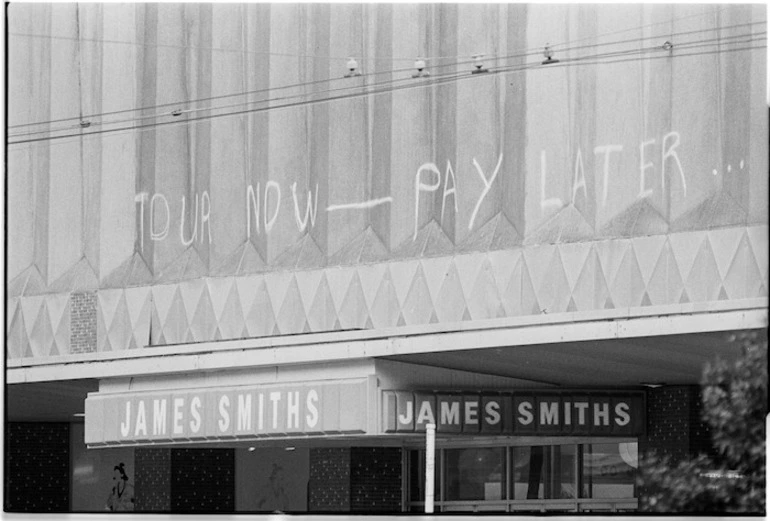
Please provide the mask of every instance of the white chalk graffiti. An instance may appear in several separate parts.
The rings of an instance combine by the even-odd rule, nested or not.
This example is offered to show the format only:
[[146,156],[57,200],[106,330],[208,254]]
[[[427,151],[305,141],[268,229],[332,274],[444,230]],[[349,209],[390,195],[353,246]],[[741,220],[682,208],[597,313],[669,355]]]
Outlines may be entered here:
[[326,211],[331,212],[343,210],[353,210],[368,209],[385,204],[389,204],[393,202],[393,198],[389,196],[387,197],[377,198],[355,203],[337,204],[327,206]]
[[[667,183],[676,185],[683,197],[687,198],[687,182],[684,169],[677,151],[681,140],[678,132],[670,131],[658,139],[648,139],[639,143],[638,182],[639,190],[635,190],[636,179],[629,179],[629,174],[623,171],[625,148],[623,144],[604,144],[593,147],[595,163],[594,175],[596,190],[589,186],[583,152],[580,147],[576,148],[571,176],[571,188],[560,195],[549,180],[547,150],[540,150],[539,194],[541,215],[570,203],[574,204],[580,194],[586,201],[594,196],[602,207],[607,206],[611,182],[616,186],[633,186],[637,199],[649,198],[658,190],[665,191]],[[503,154],[499,154],[495,167],[486,172],[474,156],[470,162],[482,183],[479,193],[467,195],[467,186],[462,190],[459,182],[469,177],[458,177],[451,161],[447,160],[443,174],[434,162],[423,163],[416,170],[413,184],[414,200],[412,240],[416,240],[420,226],[420,215],[426,204],[423,195],[430,195],[433,209],[438,202],[438,193],[441,188],[439,224],[443,226],[445,217],[453,210],[456,216],[459,212],[461,197],[473,197],[475,202],[467,223],[467,230],[473,230],[478,216],[500,173],[503,162]],[[177,220],[165,194],[138,192],[134,199],[138,207],[139,248],[143,251],[146,229],[151,241],[162,241],[168,239],[172,225],[179,221],[179,241],[186,248],[198,241],[211,243],[211,200],[208,190],[190,196],[190,202],[185,195],[181,197],[181,212]],[[282,186],[278,181],[269,180],[245,186],[246,235],[249,240],[255,235],[268,234],[275,228],[281,213]],[[304,232],[316,226],[318,214],[319,186],[308,187],[305,202],[301,203],[296,181],[289,185],[293,202],[293,216],[298,232]],[[354,211],[366,211],[379,206],[394,203],[392,195],[350,202],[336,202],[325,207],[325,212]],[[656,168],[660,171],[660,187],[655,186]],[[740,160],[740,170],[744,170],[744,161]],[[727,165],[727,173],[732,172],[732,165]],[[656,157],[656,145],[661,148]],[[563,173],[550,174],[562,177]]]
[[[435,164],[431,163],[425,163],[418,168],[415,178],[415,207],[414,228],[413,241],[417,237],[419,225],[419,210],[420,192],[434,192],[439,188],[441,181],[441,173]],[[435,183],[426,184],[421,181],[421,174],[424,172],[429,172],[435,175]]]
[[[677,165],[681,181],[684,196],[686,199],[687,190],[686,181],[683,168],[677,154],[676,153],[675,148],[679,146],[680,140],[679,132],[670,132],[663,137],[663,149],[661,165],[661,180],[662,186],[665,190],[666,159],[673,158]],[[673,144],[668,148],[666,148],[666,144],[669,138],[673,138],[674,140]]]
[[482,180],[484,184],[484,188],[474,208],[469,222],[468,229],[471,230],[482,202],[486,196],[498,174],[502,162],[503,156],[501,153],[492,175],[488,180],[485,176],[484,173],[475,158],[473,158],[473,164]]
[[[606,206],[610,190],[611,172],[621,173],[619,168],[612,169],[612,165],[621,163],[612,154],[622,154],[624,146],[620,144],[608,144],[595,147],[593,151],[600,165],[601,206]],[[666,182],[667,166],[672,160],[676,165],[682,191],[683,197],[687,198],[687,187],[685,173],[676,150],[680,143],[680,135],[676,132],[670,132],[663,135],[660,160],[661,190],[665,190]],[[648,160],[647,149],[657,143],[656,138],[643,141],[639,145],[639,191],[637,195],[638,199],[647,198],[654,194],[653,189],[649,187],[650,171],[655,170],[655,164]],[[549,208],[560,208],[565,204],[561,198],[554,196],[550,197],[546,196],[547,178],[547,156],[545,150],[541,150],[540,187],[540,200],[541,214],[545,214]],[[571,203],[575,203],[579,190],[587,199],[588,191],[585,175],[585,169],[581,149],[577,148],[572,179],[571,198]]]
[[317,200],[318,196],[318,186],[316,183],[315,200],[313,204],[313,196],[312,191],[308,190],[307,202],[304,221],[301,219],[298,201],[296,191],[297,184],[295,181],[291,186],[292,194],[294,202],[296,225],[300,231],[304,231],[307,226],[309,219],[311,226],[315,226],[318,204]]
[[[165,195],[161,193],[154,193],[151,198],[147,192],[141,192],[136,194],[134,201],[139,204],[139,243],[140,251],[144,251],[145,219],[145,211],[149,205],[149,222],[150,240],[155,241],[163,241],[169,236],[172,220],[171,208]],[[195,193],[195,212],[188,227],[192,227],[189,239],[185,238],[186,205],[187,201],[185,196],[181,197],[181,210],[179,218],[179,235],[181,243],[185,246],[191,245],[197,238],[200,229],[200,240],[202,244],[208,231],[208,243],[211,244],[210,213],[210,197],[207,191],[203,191],[200,197],[200,214],[199,210],[199,196]],[[149,197],[150,205],[146,204]]]
[[[281,202],[281,188],[279,183],[271,180],[266,183],[263,198],[260,197],[261,191],[261,183],[257,183],[257,188],[255,193],[253,185],[249,184],[247,187],[246,197],[247,221],[247,238],[251,239],[252,209],[254,216],[254,221],[256,225],[256,233],[260,234],[260,209],[262,212],[262,224],[264,227],[265,233],[269,233],[275,224],[279,214]],[[275,194],[275,205],[272,215],[268,220],[269,196],[271,189]]]
[[612,153],[615,152],[621,153],[623,149],[623,145],[602,145],[594,148],[594,154],[604,154],[603,170],[602,206],[606,205],[609,188],[609,180],[610,158]]
[[653,194],[653,190],[646,188],[645,178],[646,179],[645,171],[650,168],[654,168],[654,164],[651,162],[645,162],[645,147],[655,144],[655,138],[650,140],[644,141],[639,145],[640,163],[640,188],[638,196],[640,199],[648,197]]
[[[150,206],[150,225],[151,239],[154,241],[158,241],[163,240],[167,237],[170,225],[170,221],[171,217],[168,203],[164,195],[156,192],[151,199]],[[156,201],[162,201],[165,212],[165,223],[164,227],[160,232],[156,232],[155,224],[156,210],[155,212]]]

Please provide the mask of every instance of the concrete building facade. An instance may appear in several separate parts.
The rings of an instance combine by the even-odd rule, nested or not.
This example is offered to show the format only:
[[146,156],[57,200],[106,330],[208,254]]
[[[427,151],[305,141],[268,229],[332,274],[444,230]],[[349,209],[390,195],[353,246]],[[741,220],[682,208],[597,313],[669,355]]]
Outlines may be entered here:
[[681,458],[708,447],[708,433],[699,418],[698,381],[707,360],[736,356],[729,334],[768,326],[768,115],[765,97],[765,8],[748,5],[528,5],[12,4],[8,10],[6,370],[6,511],[289,512],[404,512],[424,510],[425,428],[437,424],[436,511],[636,511],[641,493],[635,482],[640,455],[653,448]]

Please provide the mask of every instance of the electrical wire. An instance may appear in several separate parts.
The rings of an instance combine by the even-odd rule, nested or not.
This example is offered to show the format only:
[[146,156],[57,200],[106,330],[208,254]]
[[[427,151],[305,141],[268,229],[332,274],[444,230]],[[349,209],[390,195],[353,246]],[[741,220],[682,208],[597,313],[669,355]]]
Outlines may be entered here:
[[554,44],[550,47],[554,48],[569,44],[571,45],[583,41],[591,40],[597,38],[601,38],[627,32],[641,30],[660,25],[669,24],[682,20],[718,14],[728,8],[730,6],[724,6],[712,12],[695,13],[695,14],[668,19],[660,22],[656,22],[636,27],[614,31],[595,36],[590,36],[576,40],[570,40],[565,42]]
[[[173,102],[137,108],[120,110],[40,122],[12,125],[7,128],[12,129],[72,121],[74,122],[87,121],[93,118],[170,107],[178,107],[196,103],[263,93],[296,88],[303,88],[335,81],[344,81],[350,79],[345,77],[337,77],[289,85],[249,91],[238,93],[213,96],[191,100]],[[661,35],[610,42],[592,44],[565,49],[559,52],[570,52],[581,49],[628,43],[639,43],[647,40],[678,36],[757,25],[766,23],[765,21],[739,24]],[[510,55],[497,57],[490,57],[486,61],[493,62],[531,56],[542,52],[542,48],[535,52],[518,52]],[[414,70],[411,68],[403,68],[362,74],[356,78],[364,78],[378,75],[399,73]],[[431,66],[431,70],[470,64],[474,61],[462,61],[452,64],[439,64]],[[134,119],[143,119],[167,116],[169,114],[154,114]],[[37,133],[61,130],[46,129]],[[626,31],[626,30],[605,34],[609,35]],[[209,110],[204,107],[198,110]],[[95,123],[89,121],[89,125]],[[241,102],[245,104],[251,102]]]
[[[60,136],[54,136],[32,140],[20,140],[9,144],[17,144],[35,141],[80,137],[103,133],[151,128],[157,126],[178,125],[196,121],[216,118],[252,112],[260,112],[268,110],[325,102],[388,92],[388,88],[379,90],[373,90],[309,101],[302,101],[275,106],[228,113],[211,115],[179,121],[174,121],[128,127]],[[587,60],[625,55],[642,52],[638,50],[628,50],[602,55],[590,56],[569,60],[572,63]],[[445,78],[438,78],[431,82],[430,85],[442,83],[456,79],[468,78],[467,73],[457,75],[449,75]],[[408,85],[391,89],[392,91],[415,87],[415,85]],[[493,72],[507,72],[512,69],[501,69]],[[527,66],[527,68],[540,65],[538,62]],[[597,64],[618,62],[605,62],[593,62]],[[716,51],[709,51],[712,55]],[[418,86],[429,86],[424,84]],[[729,49],[722,52],[729,52]]]
[[[163,126],[188,124],[193,122],[225,117],[322,103],[385,93],[428,86],[438,85],[453,81],[472,78],[477,75],[469,73],[456,73],[437,78],[417,84],[412,84],[386,89],[357,92],[315,100],[307,100],[266,107],[216,114],[211,114],[183,120],[163,122],[146,125],[140,125],[58,136],[54,136],[9,142],[9,145],[85,137],[99,134],[130,131],[144,131]],[[611,58],[629,54],[647,52],[661,49],[656,46],[646,50],[641,50],[636,49],[583,57],[556,62],[545,67],[551,68],[578,65],[587,65],[611,63],[619,63],[632,60],[626,58],[622,60],[606,61],[607,56]],[[756,46],[728,49],[722,49],[693,53],[686,53],[662,56],[635,58],[636,61],[655,58],[671,58],[721,53],[763,48],[763,46]],[[514,66],[493,70],[477,77],[486,77],[490,75],[524,71],[543,66],[540,62],[528,64],[518,68]],[[704,47],[700,45],[690,45],[690,48]],[[750,43],[759,39],[751,39],[743,43]],[[593,63],[588,60],[598,60]]]
[[[322,59],[329,60],[347,60],[351,56],[325,56],[267,51],[250,51],[242,49],[233,49],[217,47],[206,47],[190,45],[164,44],[154,44],[142,42],[63,36],[47,35],[30,33],[8,32],[8,36],[57,40],[63,40],[109,44],[130,45],[139,47],[168,48],[202,51],[223,52],[230,52],[235,54],[264,55],[287,57]],[[716,14],[728,8],[726,6],[711,12],[698,13],[640,26],[587,37],[581,39],[553,44],[552,47],[557,47],[578,42],[647,28],[659,25],[667,24],[686,19]],[[415,58],[388,58],[375,56],[367,59],[396,62],[401,61],[411,61]],[[460,59],[461,55],[453,56],[419,56],[423,59],[428,60]],[[524,51],[540,51],[542,47],[531,47]]]
[[[243,107],[259,103],[271,103],[299,98],[309,95],[305,93],[287,96],[241,102],[232,104],[197,108],[174,112],[175,117],[185,114],[190,114],[215,110]],[[732,40],[748,37],[754,37],[766,34],[765,32],[755,32],[678,43],[676,48],[687,48],[692,45],[714,42],[727,44]],[[91,125],[102,126],[134,122],[162,117],[170,117],[168,113],[154,114],[125,119],[98,122]],[[24,133],[16,133],[8,136],[12,138],[53,133],[77,129],[77,126],[58,128]],[[624,54],[638,52],[646,52],[651,50],[660,49],[660,46],[651,46],[643,48],[636,48],[606,53],[596,56],[610,57],[616,54]],[[363,88],[373,88],[405,82],[413,82],[414,78],[403,78],[364,85]],[[309,96],[316,96],[338,92],[342,92],[362,87],[348,85],[348,86],[311,93]]]

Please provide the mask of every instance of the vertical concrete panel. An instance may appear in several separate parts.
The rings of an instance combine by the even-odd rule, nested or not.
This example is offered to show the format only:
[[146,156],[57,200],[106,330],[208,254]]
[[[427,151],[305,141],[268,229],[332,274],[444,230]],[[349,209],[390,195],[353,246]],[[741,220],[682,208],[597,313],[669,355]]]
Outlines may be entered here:
[[[669,219],[669,201],[661,179],[662,137],[672,130],[672,93],[671,89],[674,64],[674,60],[662,59],[641,61],[643,121],[642,137],[644,145],[644,162],[651,165],[645,170],[644,189],[651,191],[646,200],[661,214],[664,219]],[[669,34],[674,30],[670,21],[674,6],[656,5],[642,7],[642,37],[651,39],[658,35]],[[639,190],[641,191],[641,167],[638,167]],[[642,158],[641,143],[637,149],[641,163]]]
[[[98,42],[103,39],[103,4],[82,4],[77,7],[79,24],[78,33],[82,38],[78,43],[80,67],[79,78],[81,89],[81,100],[83,117],[91,120],[89,116],[102,113],[102,81],[103,63],[102,56],[105,46]],[[83,206],[82,210],[83,228],[83,254],[98,275],[99,272],[100,258],[99,236],[100,232],[101,181],[103,142],[103,137],[96,135],[83,140],[83,165]]]
[[[458,131],[458,82],[450,82],[433,87],[431,103],[434,111],[431,119],[432,127],[433,155],[443,179],[447,163],[451,162],[457,177],[460,167],[457,147]],[[459,44],[460,38],[460,5],[448,4],[437,4],[431,7],[433,12],[430,33],[432,42],[429,46],[429,51],[432,56],[449,57],[448,62],[444,61],[439,74],[451,74],[462,70],[457,66],[448,64],[456,61],[461,52]],[[431,219],[440,220],[441,207],[443,199],[443,190],[437,190],[432,197],[422,197],[420,203],[425,205],[421,210],[420,228]],[[442,227],[451,240],[455,240],[454,233],[456,217],[450,213]],[[461,204],[463,187],[458,187],[458,207],[462,211]],[[463,182],[458,178],[458,184]],[[471,5],[470,9],[477,7]]]
[[[624,212],[636,201],[639,191],[639,143],[643,142],[641,119],[642,112],[640,75],[642,68],[640,60],[632,60],[625,62],[596,65],[596,136],[594,144],[589,144],[588,149],[582,151],[584,161],[587,156],[593,160],[595,176],[595,190],[588,195],[596,201],[596,227],[600,229],[611,220]],[[598,34],[614,31],[624,31],[619,39],[641,38],[641,30],[634,30],[643,24],[640,10],[635,6],[619,5],[615,6],[603,6],[598,13]],[[630,49],[628,44],[614,46],[602,46],[597,53],[604,53]],[[574,148],[570,153],[569,179],[571,189],[575,157]],[[592,50],[577,51],[578,55],[590,54]],[[623,147],[620,149],[599,149],[599,147]],[[583,114],[575,112],[573,117],[582,118]],[[608,37],[601,42],[615,40]]]
[[[192,176],[191,170],[190,125],[174,125],[158,128],[155,132],[156,136],[155,151],[155,194],[159,194],[155,207],[149,211],[152,232],[158,239],[154,244],[154,261],[157,273],[168,269],[186,249],[181,242],[179,232],[183,196],[191,200],[189,189]],[[180,4],[158,4],[158,39],[156,71],[157,78],[155,104],[165,104],[190,99],[189,72],[195,69],[195,49],[187,49],[189,35],[200,21],[191,7]],[[167,235],[162,233],[166,228],[168,224]],[[190,17],[186,21],[185,12]]]
[[[7,76],[8,99],[13,101],[7,104],[8,127],[7,132],[9,138],[17,134],[20,140],[38,137],[34,132],[43,129],[40,125],[14,127],[48,120],[49,94],[49,56],[47,49],[51,41],[44,38],[37,39],[14,36],[14,33],[31,34],[49,32],[50,20],[46,5],[14,4],[8,6],[7,17],[8,38],[7,59]],[[47,223],[38,217],[48,213],[38,205],[39,185],[46,177],[48,147],[44,144],[22,144],[7,146],[7,183],[7,265],[9,282],[37,259],[35,255],[36,243],[47,248],[47,244],[41,241],[41,234],[47,241]],[[35,99],[34,95],[40,95],[40,89],[45,89],[45,94]],[[44,270],[47,262],[43,262],[39,267]],[[46,170],[35,171],[35,165]],[[45,224],[41,229],[37,223]]]
[[21,145],[17,147],[9,146],[7,154],[7,166],[8,170],[6,203],[7,207],[7,241],[6,245],[7,261],[7,282],[12,280],[34,262],[34,230],[35,216],[34,177],[31,171],[31,153],[32,147],[28,145]]
[[[49,264],[48,260],[49,242],[50,145],[44,141],[39,143],[31,144],[28,150],[30,159],[33,199],[29,202],[34,205],[33,233],[34,247],[34,261],[44,280],[48,280]],[[30,104],[27,122],[44,122],[52,119],[51,104],[51,87],[52,83],[51,52],[53,40],[44,38],[28,41],[30,63],[36,64],[24,73],[25,80],[24,87],[29,94]],[[50,35],[52,22],[51,5],[45,4],[24,6],[30,10],[30,32],[34,34]]]
[[[597,184],[596,155],[592,152],[597,143],[597,107],[601,100],[597,91],[598,80],[597,75],[598,67],[568,67],[571,85],[569,102],[573,115],[571,122],[571,144],[569,155],[570,201],[591,226],[595,226],[597,201],[595,196]],[[587,5],[571,5],[570,10],[570,37],[587,46],[596,42],[597,27],[599,23],[597,6]],[[577,157],[579,149],[583,169],[577,174]],[[630,99],[628,103],[639,102],[639,99]],[[582,52],[590,53],[592,48]]]
[[[246,199],[247,187],[251,186],[257,196],[258,187],[263,190],[268,179],[269,149],[270,136],[264,129],[269,129],[270,114],[266,112],[254,112],[247,115],[247,185],[240,199],[245,202],[243,209],[243,219],[251,219],[251,228],[247,225],[247,238],[261,255],[262,260],[266,260],[267,243],[260,215],[254,215],[254,208],[249,215],[246,205],[252,204]],[[254,93],[249,97],[253,100],[265,100],[270,96],[268,91],[270,74],[270,57],[268,53],[270,49],[271,15],[272,6],[268,4],[250,4],[243,7],[246,11],[244,23],[246,32],[245,45],[248,52],[245,76],[247,90]],[[263,104],[255,104],[254,107],[263,107]],[[264,208],[262,203],[257,208]]]
[[[722,188],[743,210],[748,213],[750,188],[748,168],[748,161],[750,157],[750,138],[751,116],[752,111],[751,102],[751,84],[759,79],[752,75],[751,66],[752,62],[751,55],[759,52],[754,51],[725,52],[719,56],[723,86],[723,102],[721,107],[722,113],[716,116],[722,118],[720,129],[723,149],[722,165],[714,165],[718,172],[717,177],[722,179]],[[724,51],[763,44],[764,40],[744,44],[748,39],[745,35],[750,33],[751,26],[746,25],[752,21],[752,6],[733,6],[723,12],[718,13],[719,25],[724,26],[744,25],[745,26],[705,33],[702,38],[714,37],[731,38],[719,46]],[[720,222],[720,224],[737,224],[746,222],[736,214],[730,222]],[[714,17],[704,17],[704,23],[712,23]],[[716,104],[712,103],[711,111],[717,112]],[[714,89],[710,89],[705,94],[711,94]],[[703,177],[709,177],[706,171]],[[717,60],[713,59],[705,65]]]
[[[312,104],[306,112],[307,124],[310,130],[308,149],[308,173],[307,186],[303,188],[301,180],[297,180],[297,199],[300,218],[306,222],[307,230],[323,253],[327,253],[328,217],[325,210],[329,203],[329,176],[330,168],[329,103]],[[331,28],[330,22],[331,6],[323,4],[314,4],[308,7],[309,24],[305,50],[308,81],[314,82],[308,89],[310,94],[309,99],[316,100],[325,98],[323,92],[336,85],[329,81],[333,72],[327,57],[330,56]],[[314,224],[307,214],[309,192],[312,192],[312,209],[316,213]]]
[[[562,207],[568,202],[571,185],[569,152],[570,134],[568,95],[568,76],[564,68],[537,68],[526,73],[527,89],[526,101],[527,105],[526,124],[527,143],[526,156],[526,169],[527,175],[526,190],[527,196],[525,217],[528,236],[535,232]],[[554,5],[529,6],[529,14],[527,18],[527,47],[531,48],[568,41],[567,20],[567,7]],[[541,155],[545,154],[545,170],[541,169]]]
[[[368,134],[367,107],[371,100],[368,96],[330,102],[329,107],[329,201],[332,205],[364,202],[370,198],[368,152],[369,139]],[[331,6],[330,25],[338,30],[331,32],[329,49],[332,56],[347,56],[356,57],[361,73],[368,74],[373,71],[373,65],[364,59],[364,6],[351,4],[337,4]],[[332,255],[357,236],[367,225],[367,210],[354,209],[328,213],[328,228],[335,231],[328,238],[328,251]],[[376,77],[362,77],[345,78],[335,82],[334,87],[350,88],[338,94],[361,92],[364,86],[375,81]],[[339,60],[331,60],[330,65],[330,77],[338,78],[348,71]]]
[[[155,165],[157,133],[156,129],[150,128],[138,133],[136,137],[136,161],[138,169],[136,177],[135,188],[136,197],[140,198],[140,203],[136,210],[135,231],[135,250],[141,254],[153,274],[158,272],[155,263],[155,243],[151,239],[150,199],[155,193]],[[144,42],[148,45],[136,48],[136,62],[137,73],[135,107],[155,106],[157,98],[157,74],[158,8],[158,4],[136,4],[136,40]],[[147,118],[146,123],[150,126],[156,122],[156,118]]]
[[[393,94],[383,93],[373,97],[369,105],[370,113],[371,137],[370,145],[371,149],[370,159],[371,177],[371,198],[376,199],[391,197],[391,188],[393,173],[391,161],[392,147]],[[375,59],[372,64],[378,74],[374,77],[377,82],[387,82],[395,80],[400,75],[386,72],[399,67],[408,62],[393,62],[394,27],[398,27],[399,35],[409,34],[401,24],[396,25],[396,12],[409,10],[411,6],[395,6],[387,4],[374,4],[367,8],[373,10],[374,30],[369,36],[374,42],[370,51]],[[393,204],[386,204],[370,209],[369,214],[370,226],[387,248],[390,244],[390,224]]]
[[[180,214],[178,241],[183,245],[188,244],[197,252],[202,262],[199,266],[205,269],[210,265],[210,251],[216,243],[212,228],[212,222],[217,218],[211,214],[213,201],[211,189],[212,163],[212,137],[215,121],[223,122],[220,120],[202,120],[186,126],[189,151],[190,169],[185,187],[184,215]],[[211,50],[213,46],[213,6],[209,4],[192,4],[185,6],[185,19],[194,21],[186,26],[185,39],[188,46],[185,64],[184,74],[187,99],[196,100],[206,99],[212,97],[212,84],[221,82],[226,83],[225,73],[219,79],[212,76],[212,62],[218,61],[221,53]],[[195,101],[192,105],[198,107],[221,104],[221,101],[205,102]],[[197,117],[209,114],[204,111],[196,111],[192,116]],[[195,207],[196,196],[199,207]]]
[[[419,199],[419,211],[415,207],[415,183],[418,170],[424,163],[440,161],[435,156],[432,144],[432,114],[431,105],[433,87],[421,87],[394,92],[386,97],[391,98],[390,117],[390,146],[388,180],[389,195],[394,199],[388,210],[384,207],[372,213],[374,229],[381,229],[380,219],[389,219],[385,243],[391,250],[405,241],[411,241],[415,227],[415,214],[419,212],[419,224],[425,224],[432,214],[425,205],[432,204],[432,198],[425,196]],[[431,21],[430,14],[435,6],[398,4],[392,7],[392,29],[394,36],[392,40],[392,53],[393,57],[423,56],[432,54],[421,35],[429,33]],[[434,183],[428,171],[423,179],[425,183]],[[402,62],[392,62],[388,67],[402,67]],[[429,60],[430,67],[435,75],[435,63]],[[375,146],[381,146],[376,139]],[[373,179],[374,184],[382,182]],[[397,80],[395,73],[392,79]],[[377,78],[384,81],[388,78]],[[378,96],[376,103],[381,102]],[[378,127],[381,122],[375,121]]]
[[[308,137],[305,122],[306,107],[273,108],[268,124],[269,144],[268,180],[277,184],[277,189],[271,189],[265,197],[265,185],[262,189],[263,225],[267,234],[267,255],[269,261],[273,261],[289,248],[296,243],[300,236],[293,215],[293,203],[290,186],[297,179],[306,178]],[[270,98],[289,98],[269,104],[273,107],[303,99],[304,89],[295,85],[305,82],[305,59],[298,56],[304,48],[306,34],[302,29],[304,6],[286,4],[271,6],[270,53],[283,53],[278,60],[274,55],[270,60]]]
[[[66,139],[50,143],[50,192],[52,196],[49,201],[49,264],[48,283],[54,282],[79,260],[83,251],[82,231],[83,221],[83,171],[82,164],[83,142],[79,139]],[[51,49],[51,82],[53,87],[50,93],[51,119],[75,118],[70,125],[78,121],[82,113],[79,71],[81,66],[78,41],[68,39],[78,33],[78,16],[76,4],[53,4],[52,8],[52,36],[61,36],[67,39],[58,39]]]
[[[767,77],[767,62],[766,53],[761,50],[751,51],[751,94],[750,101],[751,107],[750,148],[749,155],[743,175],[748,175],[750,187],[749,196],[749,220],[750,224],[761,223],[768,223],[768,205],[770,201],[769,186],[767,179],[767,173],[770,169],[768,162],[767,144],[769,139],[768,122],[769,111],[766,105],[767,87],[766,82],[761,79]],[[754,5],[752,21],[766,21],[767,9],[762,5]],[[765,25],[759,24],[753,27],[754,37],[760,37],[759,33],[765,30]]]
[[[497,102],[500,88],[506,76],[486,74],[478,74],[468,79],[458,81],[456,85],[456,152],[453,164],[459,187],[458,207],[460,216],[449,236],[457,243],[484,225],[488,220],[499,212],[501,199],[500,180],[505,173],[498,170],[491,187],[487,190],[486,186],[491,181],[502,152],[501,141],[502,134],[501,115]],[[468,61],[467,57],[479,53],[486,54],[488,68],[504,65],[493,61],[492,56],[501,54],[498,39],[497,6],[493,4],[460,4],[458,8],[457,39],[457,51],[464,61]],[[461,69],[470,70],[471,65],[464,65]],[[479,173],[479,168],[486,181]]]
[[[210,196],[211,200],[211,236],[213,240],[211,251],[211,266],[215,269],[246,240],[246,233],[242,202],[245,196],[246,160],[246,115],[239,115],[211,120]],[[246,91],[244,71],[246,56],[241,50],[245,50],[241,20],[245,6],[233,4],[213,5],[212,47],[218,50],[212,51],[211,66],[211,96],[222,96]],[[213,101],[213,105],[228,105],[246,102],[247,96],[235,96]],[[198,239],[205,244],[209,236],[200,226]],[[225,112],[234,112],[246,107],[227,108]]]
[[[665,175],[661,172],[670,203],[672,223],[693,209],[721,187],[723,179],[720,174],[713,176],[713,169],[723,173],[727,165],[720,169],[720,136],[719,131],[720,119],[718,100],[720,96],[715,75],[719,69],[721,58],[712,53],[678,59],[674,64],[671,88],[672,100],[671,131],[679,133],[680,145],[675,151],[683,169],[682,174],[672,156],[665,161]],[[674,23],[673,28],[674,33],[706,29],[715,25],[714,16],[693,16],[713,12],[716,6],[678,5],[673,8]],[[705,31],[685,40],[713,39],[720,35],[716,31]],[[689,53],[702,51],[705,49],[678,49],[674,46],[674,53]],[[667,150],[660,150],[663,156],[675,141],[670,138],[667,143],[660,143]],[[724,85],[724,89],[733,89],[732,85]],[[725,132],[738,131],[736,127]],[[686,194],[682,178],[686,181]],[[740,81],[733,78],[729,82]]]
[[[99,256],[99,275],[102,280],[131,256],[134,250],[135,235],[140,237],[140,230],[136,228],[137,207],[135,200],[137,177],[137,144],[141,138],[132,133],[104,134],[101,140],[100,198],[101,197],[98,244],[100,249]],[[114,44],[104,44],[101,53],[101,108],[105,113],[133,108],[137,98],[141,70],[138,66],[139,50],[134,46]],[[139,29],[136,6],[128,4],[103,5],[102,33],[120,41],[130,41]]]
[[[501,109],[503,120],[503,133],[502,146],[503,160],[498,180],[502,195],[501,205],[503,213],[522,237],[525,227],[524,215],[526,188],[526,119],[527,75],[520,72],[505,74],[503,105]],[[505,54],[509,56],[521,53],[522,49],[527,48],[527,19],[529,6],[520,4],[508,4],[506,8],[507,14],[507,29]],[[504,62],[508,67],[519,68],[526,64],[526,57],[508,59]]]

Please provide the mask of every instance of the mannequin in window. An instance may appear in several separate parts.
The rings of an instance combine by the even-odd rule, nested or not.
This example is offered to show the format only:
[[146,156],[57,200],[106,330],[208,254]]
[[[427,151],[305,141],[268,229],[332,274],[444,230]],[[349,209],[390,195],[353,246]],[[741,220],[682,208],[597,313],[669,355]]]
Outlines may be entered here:
[[107,501],[106,509],[110,511],[134,511],[134,492],[133,485],[128,483],[129,479],[125,471],[125,465],[121,462],[113,468],[113,487]]

